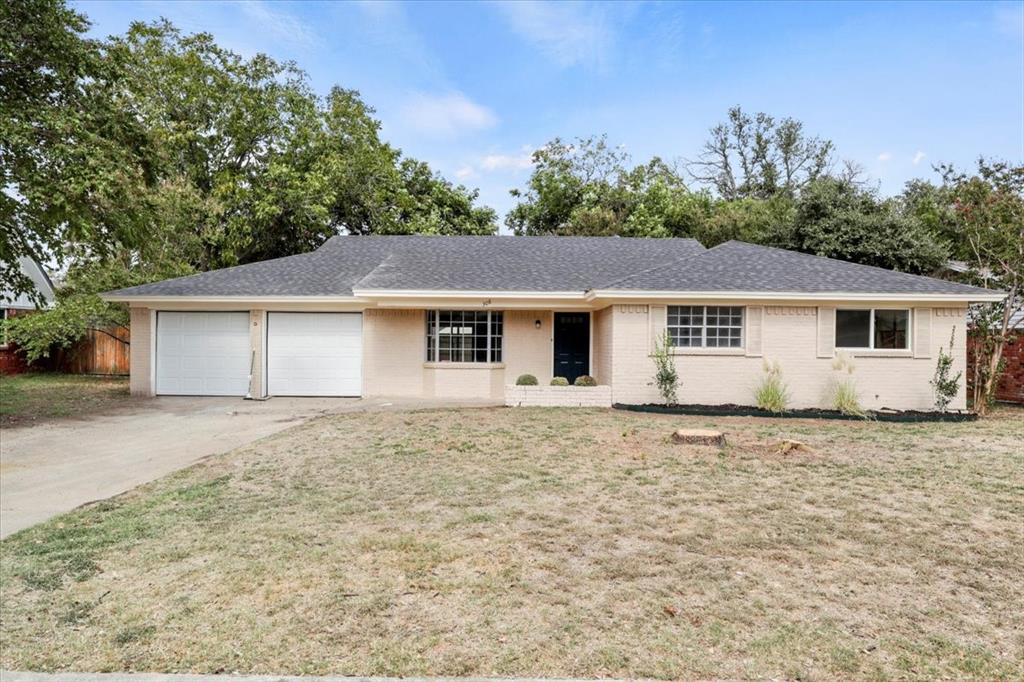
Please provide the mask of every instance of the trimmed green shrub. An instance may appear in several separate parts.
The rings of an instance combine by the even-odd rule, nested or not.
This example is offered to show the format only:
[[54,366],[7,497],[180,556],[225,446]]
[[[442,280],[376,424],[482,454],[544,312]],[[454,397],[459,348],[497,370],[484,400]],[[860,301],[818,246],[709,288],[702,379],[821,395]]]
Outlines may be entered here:
[[574,386],[589,387],[593,387],[597,385],[596,380],[592,376],[586,375],[578,376],[574,382]]
[[786,410],[789,399],[787,386],[782,379],[781,367],[777,361],[769,363],[766,359],[763,366],[764,374],[760,383],[755,390],[755,403],[760,408],[775,413],[781,413]]
[[528,374],[523,374],[518,377],[516,381],[516,385],[521,386],[535,386],[539,383],[537,379],[534,375]]
[[560,376],[553,377],[550,383],[551,386],[568,386],[569,384],[568,379]]

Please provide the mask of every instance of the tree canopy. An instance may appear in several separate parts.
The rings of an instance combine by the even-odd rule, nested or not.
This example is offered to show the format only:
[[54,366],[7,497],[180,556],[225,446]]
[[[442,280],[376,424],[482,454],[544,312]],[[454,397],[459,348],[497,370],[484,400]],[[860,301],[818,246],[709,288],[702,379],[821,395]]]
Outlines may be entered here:
[[[478,193],[453,184],[380,139],[380,125],[357,92],[336,86],[323,98],[312,91],[307,76],[292,63],[281,63],[261,54],[246,59],[218,45],[208,33],[184,34],[167,21],[133,24],[125,34],[101,41],[84,38],[88,20],[57,0],[30,0],[0,5],[0,179],[9,190],[0,195],[2,277],[16,291],[30,290],[16,266],[19,255],[64,266],[87,261],[122,260],[128,250],[137,264],[152,264],[150,244],[174,241],[174,269],[203,270],[311,250],[336,233],[390,233],[489,234],[497,231],[494,210],[477,205]],[[158,278],[163,270],[143,267]]]

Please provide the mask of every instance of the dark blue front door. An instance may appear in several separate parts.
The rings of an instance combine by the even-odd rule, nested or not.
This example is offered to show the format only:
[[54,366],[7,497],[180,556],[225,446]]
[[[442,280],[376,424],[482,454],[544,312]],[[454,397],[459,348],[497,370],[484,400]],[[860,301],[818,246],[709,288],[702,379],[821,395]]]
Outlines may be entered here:
[[589,374],[590,314],[586,312],[578,313],[556,313],[554,317],[554,376],[565,377],[571,385],[577,377]]

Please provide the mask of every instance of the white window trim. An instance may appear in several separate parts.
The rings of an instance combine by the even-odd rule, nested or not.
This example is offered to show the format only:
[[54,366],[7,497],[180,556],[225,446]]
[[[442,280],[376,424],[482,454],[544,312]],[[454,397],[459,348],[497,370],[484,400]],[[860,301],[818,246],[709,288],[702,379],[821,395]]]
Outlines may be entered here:
[[[701,337],[701,346],[677,346],[673,343],[670,350],[671,354],[710,354],[733,355],[744,354],[745,350],[747,317],[746,306],[729,305],[705,304],[675,303],[666,306],[666,316],[665,329],[671,338],[670,330],[673,326],[668,323],[669,311],[672,307],[702,308]],[[738,308],[740,312],[740,323],[739,328],[740,332],[739,345],[735,346],[707,346],[707,311],[708,307],[725,308]],[[730,326],[714,328],[736,328]]]
[[[505,319],[502,315],[501,350],[501,359],[496,361],[492,359],[492,313],[500,313],[504,311],[487,310],[483,311],[453,308],[444,308],[442,309],[428,309],[424,311],[424,327],[428,326],[430,313],[434,313],[435,317],[434,329],[431,338],[431,348],[434,354],[434,359],[430,359],[429,351],[425,348],[424,366],[436,367],[473,366],[479,367],[504,365],[505,349],[504,339]],[[441,360],[439,342],[440,312],[487,312],[487,332],[486,361],[481,362],[460,360]]]
[[[854,353],[870,353],[874,354],[897,353],[908,353],[913,351],[913,309],[902,307],[865,307],[842,307],[836,309],[837,314],[841,311],[869,311],[869,345],[865,347],[848,347],[835,344],[836,350]],[[906,346],[902,348],[875,348],[875,311],[903,311],[907,313],[907,323]],[[838,337],[838,315],[835,324],[835,336]]]

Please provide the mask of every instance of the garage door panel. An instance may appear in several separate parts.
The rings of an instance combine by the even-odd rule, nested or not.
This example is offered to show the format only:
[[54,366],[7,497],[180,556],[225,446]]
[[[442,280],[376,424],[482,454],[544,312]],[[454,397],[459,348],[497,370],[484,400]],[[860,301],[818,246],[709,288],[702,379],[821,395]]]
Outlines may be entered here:
[[268,392],[273,395],[358,396],[361,392],[361,362],[362,319],[359,313],[269,313],[267,348]]
[[245,312],[161,312],[157,315],[157,393],[168,395],[244,395],[248,392],[250,364],[249,314]]

